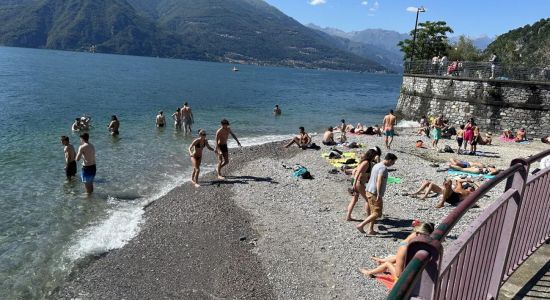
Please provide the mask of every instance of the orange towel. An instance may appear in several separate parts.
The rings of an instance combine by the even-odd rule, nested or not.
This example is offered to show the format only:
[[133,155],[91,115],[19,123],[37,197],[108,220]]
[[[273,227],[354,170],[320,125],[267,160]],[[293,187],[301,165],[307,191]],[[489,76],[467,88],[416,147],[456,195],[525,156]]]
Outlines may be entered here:
[[380,275],[376,275],[376,280],[381,283],[389,290],[391,290],[393,287],[396,281],[395,277],[389,274],[384,274]]

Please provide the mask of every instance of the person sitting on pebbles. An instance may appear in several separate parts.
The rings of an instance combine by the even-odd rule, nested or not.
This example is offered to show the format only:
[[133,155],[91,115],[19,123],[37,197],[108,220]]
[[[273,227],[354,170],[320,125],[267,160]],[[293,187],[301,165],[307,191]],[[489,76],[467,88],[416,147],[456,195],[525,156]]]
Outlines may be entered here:
[[323,136],[322,144],[329,146],[333,146],[337,144],[336,143],[334,139],[333,129],[332,127],[328,127]]
[[365,268],[360,269],[360,272],[369,277],[374,278],[376,274],[389,273],[393,277],[395,281],[400,277],[405,267],[407,251],[407,248],[410,242],[419,235],[430,235],[434,230],[436,226],[432,223],[421,223],[415,220],[413,223],[413,231],[403,240],[399,244],[396,255],[385,257],[387,258],[370,257],[379,265],[375,268],[370,270]]
[[522,129],[518,129],[516,133],[515,142],[519,142],[526,141],[527,139],[526,135],[527,133],[525,129],[526,128],[520,128]]
[[296,144],[299,148],[304,149],[305,149],[310,145],[312,140],[310,136],[305,132],[305,128],[303,127],[299,127],[299,135],[293,138],[291,142],[284,146],[287,148],[291,146],[292,144]]
[[546,137],[541,138],[541,142],[543,143],[550,144],[550,136],[546,136]]

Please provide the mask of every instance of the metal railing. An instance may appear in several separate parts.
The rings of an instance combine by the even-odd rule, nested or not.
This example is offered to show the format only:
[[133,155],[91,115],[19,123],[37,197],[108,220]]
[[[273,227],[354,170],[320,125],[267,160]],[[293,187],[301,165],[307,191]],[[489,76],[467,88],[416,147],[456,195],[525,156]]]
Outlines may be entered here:
[[504,65],[497,63],[493,64],[489,62],[451,61],[441,64],[434,64],[430,61],[413,61],[404,63],[404,73],[412,75],[450,76],[459,78],[478,79],[512,80],[531,81],[550,82],[550,66],[542,67],[526,67],[510,65]]
[[[550,155],[550,149],[528,158],[513,160],[510,167],[483,185],[463,201],[439,224],[434,232],[428,237],[417,238],[410,243],[407,250],[407,266],[387,298],[390,299],[407,299],[411,297],[415,299],[495,299],[501,286],[512,273],[533,253],[546,241],[550,240],[550,173],[550,168],[544,169],[533,175],[529,175],[531,164]],[[483,212],[456,241],[451,244],[444,255],[441,243],[464,214],[482,197],[501,182],[506,182],[505,192]]]

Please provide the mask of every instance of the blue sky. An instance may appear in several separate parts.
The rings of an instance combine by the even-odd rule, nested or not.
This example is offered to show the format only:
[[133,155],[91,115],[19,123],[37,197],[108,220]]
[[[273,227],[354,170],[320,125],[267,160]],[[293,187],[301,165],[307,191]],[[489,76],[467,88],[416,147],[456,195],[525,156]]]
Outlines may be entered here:
[[455,31],[454,35],[462,35],[477,36],[485,34],[491,37],[505,33],[512,29],[536,22],[542,18],[550,18],[550,0],[475,0],[462,0],[456,1],[442,0],[294,0],[264,0],[303,24],[312,23],[325,27],[333,27],[347,31],[360,30],[370,28],[379,28],[393,30],[403,33],[407,33],[414,28],[415,13],[406,11],[408,7],[415,7],[424,6],[427,11],[420,14],[419,22],[427,20],[431,21],[442,20],[447,22]]

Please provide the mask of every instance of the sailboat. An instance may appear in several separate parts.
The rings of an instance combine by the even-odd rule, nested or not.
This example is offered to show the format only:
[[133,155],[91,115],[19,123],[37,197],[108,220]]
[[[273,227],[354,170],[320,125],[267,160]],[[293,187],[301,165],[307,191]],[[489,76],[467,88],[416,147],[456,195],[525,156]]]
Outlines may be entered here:
[[238,72],[239,70],[235,65],[232,70],[234,72]]

